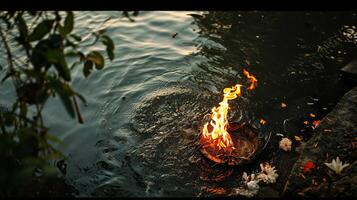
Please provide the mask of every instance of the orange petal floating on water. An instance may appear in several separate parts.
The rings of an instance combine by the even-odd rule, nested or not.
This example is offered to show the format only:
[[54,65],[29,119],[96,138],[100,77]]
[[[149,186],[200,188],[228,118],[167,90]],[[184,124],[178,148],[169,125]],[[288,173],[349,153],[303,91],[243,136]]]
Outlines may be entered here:
[[304,121],[304,124],[307,125],[310,123],[308,121]]
[[261,119],[260,122],[262,125],[266,124],[266,121],[263,119]]
[[310,160],[305,163],[303,172],[306,173],[307,172],[311,172],[311,170],[315,168],[315,164],[311,161]]
[[281,108],[286,108],[287,106],[285,103],[281,103]]
[[315,128],[320,124],[321,120],[317,120],[313,122],[313,127]]
[[299,142],[303,141],[302,140],[302,138],[298,136],[294,136],[295,140]]
[[316,115],[312,113],[310,113],[310,117],[314,117],[312,118],[316,117]]

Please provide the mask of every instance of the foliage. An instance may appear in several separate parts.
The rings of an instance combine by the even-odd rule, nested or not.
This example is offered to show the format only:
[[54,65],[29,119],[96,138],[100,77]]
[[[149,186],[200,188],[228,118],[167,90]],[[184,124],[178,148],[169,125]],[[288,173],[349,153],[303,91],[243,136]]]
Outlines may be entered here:
[[[0,11],[0,44],[5,53],[1,54],[1,60],[7,60],[7,66],[1,66],[6,71],[6,75],[1,79],[0,87],[4,85],[4,81],[12,81],[16,94],[16,100],[10,108],[0,110],[0,159],[2,163],[0,167],[0,196],[9,196],[26,195],[22,193],[38,180],[57,175],[56,168],[50,167],[49,162],[63,158],[62,154],[50,144],[61,142],[49,133],[44,124],[41,112],[48,98],[59,96],[68,114],[73,118],[77,118],[79,123],[83,123],[77,99],[86,104],[86,99],[71,87],[71,72],[76,66],[81,65],[84,77],[88,77],[94,70],[101,70],[105,65],[105,60],[102,53],[97,51],[81,52],[81,48],[85,41],[80,35],[74,33],[75,17],[73,12],[49,11]],[[88,40],[95,38],[95,42],[89,45],[94,45],[99,42],[106,47],[106,54],[111,62],[114,58],[114,44],[111,38],[105,34],[105,30],[94,31]],[[73,64],[69,66],[71,60]]]

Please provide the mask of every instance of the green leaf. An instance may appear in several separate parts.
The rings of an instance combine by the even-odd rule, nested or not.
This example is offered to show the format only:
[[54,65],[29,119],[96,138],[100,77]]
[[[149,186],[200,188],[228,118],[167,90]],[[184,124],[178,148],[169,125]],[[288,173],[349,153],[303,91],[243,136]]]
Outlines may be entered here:
[[[43,173],[45,177],[56,177],[54,176],[58,175],[58,173],[55,167],[49,165],[45,165],[44,167],[43,165]],[[53,158],[56,159],[56,157]]]
[[89,60],[88,60],[84,63],[83,72],[84,76],[87,77],[91,72],[93,68],[93,62]]
[[17,40],[19,44],[23,45],[27,52],[31,49],[32,49],[32,47],[29,41],[28,29],[27,25],[22,16],[21,14],[17,19],[18,19],[18,21],[17,25],[19,33],[19,37],[16,37],[16,41]]
[[5,134],[0,134],[0,151],[2,154],[3,155],[7,152],[11,151],[14,146],[15,145],[16,145],[14,141],[12,136]]
[[91,61],[95,64],[96,68],[97,69],[99,70],[103,68],[105,63],[104,64],[104,59],[102,55],[98,52],[97,51],[93,51],[89,53],[86,58]]
[[65,107],[68,114],[73,118],[75,118],[75,113],[74,108],[72,102],[70,98],[70,95],[66,89],[66,88],[63,83],[56,79],[52,78],[50,78],[50,83],[53,88],[58,95],[59,95],[62,102]]
[[114,59],[114,54],[113,50],[111,50],[107,48],[106,50],[109,58],[111,61]]
[[30,183],[30,181],[33,177],[33,175],[35,167],[33,166],[25,166],[25,168],[20,168],[16,173],[12,179],[10,184],[15,186],[16,187],[20,187],[18,188],[25,187]]
[[78,44],[76,44],[73,42],[67,39],[65,40],[66,42],[66,46],[71,46],[69,47],[77,48]]
[[102,35],[102,42],[105,46],[106,45],[107,48],[111,50],[115,50],[113,49],[115,48],[113,40],[108,36],[106,35]]
[[72,11],[68,11],[67,14],[66,19],[65,17],[64,25],[63,30],[64,28],[64,34],[66,35],[72,31],[73,30],[74,22],[74,18],[73,13]]
[[[56,160],[58,161],[59,159],[63,159],[65,156],[59,151],[53,148],[51,148],[52,150],[52,152],[46,156],[45,157],[46,160]],[[65,143],[61,142],[60,142],[61,145]]]
[[22,163],[27,166],[40,166],[44,164],[45,164],[40,158],[32,157],[28,157],[23,159],[22,158]]
[[78,42],[82,41],[82,38],[79,36],[75,34],[71,34],[70,37],[71,37]]
[[112,60],[114,59],[114,52],[113,52],[115,47],[114,44],[113,40],[108,36],[107,35],[103,35],[102,38],[102,42],[106,47],[106,49],[109,59]]
[[32,69],[20,69],[21,71],[29,77],[32,78],[37,78],[39,76],[38,72]]
[[16,119],[15,118],[11,113],[7,112],[6,111],[3,115],[4,119],[4,122],[6,126],[12,126],[12,125]]
[[66,53],[65,52],[65,56],[70,57],[75,57],[79,56],[78,52],[74,51],[70,51]]
[[27,111],[27,107],[25,103],[21,103],[20,106],[20,115],[25,118],[26,118]]
[[49,65],[48,61],[45,54],[46,54],[46,52],[50,47],[51,43],[49,40],[45,39],[38,42],[35,46],[31,54],[30,60],[36,70],[36,71],[40,71],[40,69],[44,66],[45,66]]
[[19,138],[19,143],[17,144],[18,148],[15,149],[15,155],[17,155],[19,159],[25,158],[27,157],[34,156],[38,155],[39,149],[39,145],[38,136],[34,129],[27,127],[23,128],[23,127],[18,130],[17,135]]
[[194,18],[203,18],[204,16],[197,14],[191,13],[193,14],[186,14],[192,16]]
[[24,20],[22,16],[21,15],[18,19],[18,28],[20,33],[20,37],[23,37],[21,38],[26,39],[28,36],[28,29],[27,25]]
[[63,52],[57,49],[51,49],[46,52],[46,57],[50,63],[54,64],[59,74],[64,80],[69,81],[71,80],[71,77],[69,68],[68,68],[66,60],[65,60]]
[[52,26],[55,20],[44,20],[38,24],[30,35],[29,37],[29,41],[34,41],[42,39],[45,35],[49,33],[52,28]]

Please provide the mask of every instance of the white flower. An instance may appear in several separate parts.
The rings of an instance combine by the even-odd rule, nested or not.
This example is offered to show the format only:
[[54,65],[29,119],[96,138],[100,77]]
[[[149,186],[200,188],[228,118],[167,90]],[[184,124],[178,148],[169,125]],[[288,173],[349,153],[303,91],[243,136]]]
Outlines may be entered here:
[[328,167],[330,167],[328,168],[332,170],[338,175],[340,175],[344,168],[350,165],[349,163],[342,164],[344,163],[340,161],[339,157],[337,157],[336,160],[334,158],[331,163],[323,163]]
[[245,182],[246,184],[250,181],[254,181],[255,179],[255,174],[254,173],[248,176],[246,172],[243,172],[242,178]]
[[260,164],[261,172],[258,174],[257,179],[258,180],[260,181],[261,180],[265,182],[266,183],[275,183],[278,176],[278,173],[277,175],[275,167],[273,167],[268,163],[262,163],[264,164]]
[[269,163],[264,163],[260,164],[261,171],[257,176],[253,173],[249,175],[245,172],[243,172],[242,178],[244,181],[245,187],[240,187],[236,189],[233,190],[234,194],[237,194],[248,197],[252,197],[258,193],[260,188],[259,183],[260,181],[264,181],[266,183],[275,183],[278,176],[278,175],[274,166],[273,168]]
[[279,143],[279,147],[285,151],[291,151],[291,145],[292,143],[290,139],[288,138],[282,138],[280,142]]
[[236,193],[247,197],[251,197],[258,193],[258,192],[260,188],[258,184],[259,182],[259,180],[256,180],[256,177],[254,173],[248,176],[246,172],[243,172],[242,179],[243,179],[245,183],[246,189],[242,188],[240,188],[236,189]]
[[259,188],[258,182],[260,181],[253,180],[255,181],[250,181],[247,183],[247,187],[249,191],[254,192],[252,191],[256,191],[256,194],[258,192],[260,187]]

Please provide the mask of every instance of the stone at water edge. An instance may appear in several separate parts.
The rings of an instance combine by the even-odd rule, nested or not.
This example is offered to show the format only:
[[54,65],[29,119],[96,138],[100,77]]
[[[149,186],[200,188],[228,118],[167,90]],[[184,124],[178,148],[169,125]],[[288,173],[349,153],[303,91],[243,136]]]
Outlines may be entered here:
[[357,59],[356,59],[352,61],[345,66],[341,69],[340,70],[346,79],[351,80],[357,83]]
[[[308,197],[353,197],[357,196],[357,165],[353,165],[357,157],[357,148],[352,145],[352,142],[355,142],[357,126],[357,87],[356,87],[347,93],[346,93],[331,112],[321,120],[321,122],[314,132],[314,136],[307,142],[302,152],[300,157],[294,165],[283,192],[283,196],[297,196],[302,195]],[[343,163],[349,162],[351,166],[344,169],[341,176],[331,180],[327,174],[330,170],[323,163],[329,162],[339,156]],[[313,161],[317,168],[310,173],[304,173],[302,167],[309,160]],[[313,180],[318,183],[314,186],[312,183]],[[327,181],[323,182],[324,176]],[[300,175],[304,175],[305,179]],[[325,157],[328,153],[328,158]]]

